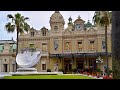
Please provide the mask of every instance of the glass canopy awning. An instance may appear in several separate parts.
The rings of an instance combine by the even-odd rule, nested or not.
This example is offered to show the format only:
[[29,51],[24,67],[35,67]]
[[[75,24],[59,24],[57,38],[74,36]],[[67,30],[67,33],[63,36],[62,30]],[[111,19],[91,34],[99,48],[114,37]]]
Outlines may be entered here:
[[[81,57],[88,56],[92,57],[105,56],[105,52],[98,52],[96,53],[70,53],[66,54],[68,53],[63,54],[65,53],[61,54],[50,54],[50,57],[56,57],[61,58],[70,57],[68,58],[75,57]],[[108,56],[111,56],[111,53],[108,53]]]

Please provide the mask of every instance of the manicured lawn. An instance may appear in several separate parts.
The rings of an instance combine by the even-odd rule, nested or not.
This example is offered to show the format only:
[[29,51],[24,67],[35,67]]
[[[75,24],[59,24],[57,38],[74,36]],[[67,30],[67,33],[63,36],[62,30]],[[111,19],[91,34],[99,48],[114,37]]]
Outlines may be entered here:
[[75,75],[27,75],[23,76],[5,76],[4,79],[95,79],[90,77],[85,76]]

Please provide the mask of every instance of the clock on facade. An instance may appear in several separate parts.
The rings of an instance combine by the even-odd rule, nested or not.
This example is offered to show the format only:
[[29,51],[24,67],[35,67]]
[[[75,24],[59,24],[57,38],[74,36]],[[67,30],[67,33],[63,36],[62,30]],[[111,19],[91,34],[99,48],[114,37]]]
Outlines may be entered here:
[[76,29],[80,30],[79,29],[81,28],[80,24],[76,24]]

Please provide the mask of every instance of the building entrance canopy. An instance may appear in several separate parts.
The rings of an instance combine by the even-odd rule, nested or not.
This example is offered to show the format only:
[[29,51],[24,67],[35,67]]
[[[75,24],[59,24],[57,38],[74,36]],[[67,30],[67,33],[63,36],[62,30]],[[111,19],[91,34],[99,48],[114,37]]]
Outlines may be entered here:
[[[70,57],[68,58],[77,57],[83,57],[87,56],[92,57],[105,56],[105,52],[99,52],[95,53],[75,53],[63,54],[65,53],[61,54],[50,54],[50,57],[56,57],[61,58],[65,58]],[[111,53],[108,53],[108,56],[111,56]]]

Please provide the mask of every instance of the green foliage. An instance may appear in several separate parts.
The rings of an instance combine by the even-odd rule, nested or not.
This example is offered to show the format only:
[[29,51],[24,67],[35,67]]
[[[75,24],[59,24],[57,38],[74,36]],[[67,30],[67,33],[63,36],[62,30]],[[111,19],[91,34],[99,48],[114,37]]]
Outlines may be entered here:
[[99,25],[103,26],[111,24],[112,14],[112,12],[108,11],[95,11],[93,18],[93,21],[95,25]]
[[26,17],[23,16],[19,13],[15,14],[14,16],[10,14],[7,15],[7,19],[11,19],[11,22],[8,22],[5,26],[6,30],[10,33],[13,33],[16,29],[17,31],[17,32],[21,34],[22,33],[24,33],[24,31],[29,32],[27,31],[31,28],[30,27],[26,21],[27,20],[30,18]]
[[102,69],[98,68],[97,67],[96,72],[101,72],[101,70]]
[[22,34],[25,32],[28,32],[30,29],[30,27],[26,21],[27,20],[30,18],[26,17],[23,16],[19,13],[15,14],[14,16],[10,14],[7,15],[7,19],[11,20],[11,22],[9,22],[5,25],[5,29],[6,29],[8,33],[13,33],[16,29],[17,33],[17,44],[16,55],[18,52],[18,37],[19,33]]

